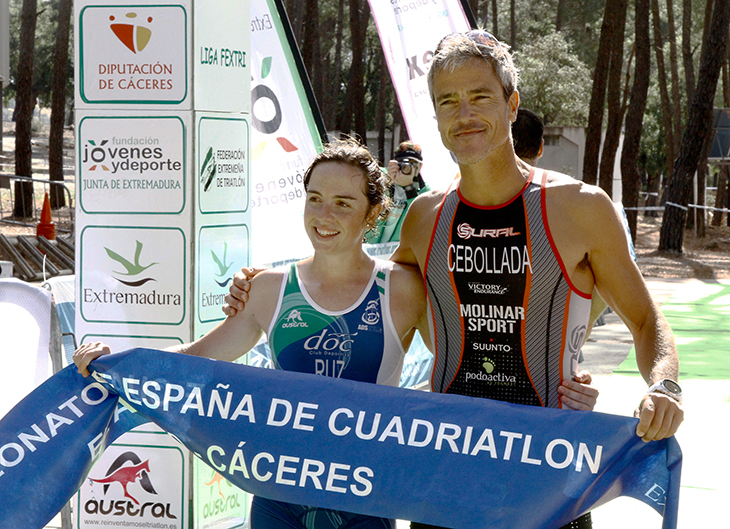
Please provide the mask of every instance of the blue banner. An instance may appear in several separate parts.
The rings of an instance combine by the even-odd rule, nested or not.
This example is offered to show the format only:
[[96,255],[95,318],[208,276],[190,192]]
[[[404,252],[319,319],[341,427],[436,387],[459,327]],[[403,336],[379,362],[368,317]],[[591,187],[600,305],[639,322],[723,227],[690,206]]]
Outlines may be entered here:
[[[460,528],[557,528],[621,494],[644,501],[664,516],[663,529],[676,528],[682,451],[674,438],[645,444],[635,435],[636,419],[602,414],[530,407],[453,395],[444,395],[259,368],[146,349],[137,349],[97,359],[93,364],[95,380],[82,378],[71,365],[44,383],[0,421],[0,528],[41,528],[75,492],[106,445],[123,431],[147,418],[169,432],[224,477],[248,492],[278,500]],[[138,412],[118,406],[119,399]]]

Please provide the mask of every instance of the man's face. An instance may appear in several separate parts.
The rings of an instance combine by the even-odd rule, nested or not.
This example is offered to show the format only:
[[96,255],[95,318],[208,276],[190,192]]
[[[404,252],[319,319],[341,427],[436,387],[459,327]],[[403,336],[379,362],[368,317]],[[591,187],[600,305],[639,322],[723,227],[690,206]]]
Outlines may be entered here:
[[518,95],[515,91],[510,97],[509,101],[505,100],[502,86],[491,64],[477,59],[472,59],[450,71],[446,69],[435,72],[433,80],[433,91],[436,116],[443,143],[454,154],[461,165],[467,165],[477,163],[483,160],[493,152],[495,148],[502,147],[509,142],[511,122],[515,119],[518,105]]

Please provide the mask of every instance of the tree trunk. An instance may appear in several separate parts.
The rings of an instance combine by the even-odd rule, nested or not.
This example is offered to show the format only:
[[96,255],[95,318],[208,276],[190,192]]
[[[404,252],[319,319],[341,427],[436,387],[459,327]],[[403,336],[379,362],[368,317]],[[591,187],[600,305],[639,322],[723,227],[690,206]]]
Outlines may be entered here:
[[682,42],[682,47],[683,65],[685,72],[686,95],[688,104],[692,100],[695,84],[694,68],[691,45],[692,23],[691,15],[692,13],[692,0],[683,0],[683,24],[682,29],[683,33]]
[[[32,88],[33,82],[33,56],[36,22],[37,0],[24,0],[22,5],[16,92],[16,106],[15,110],[16,126],[15,171],[16,175],[28,177],[32,177],[32,161],[31,128],[32,118],[35,101]],[[13,214],[15,218],[25,218],[33,216],[33,188],[31,182],[15,183],[15,206]]]
[[510,0],[510,46],[514,51],[516,44],[516,0]]
[[623,46],[627,6],[627,0],[620,0],[611,13],[611,17],[614,18],[615,27],[612,33],[607,96],[608,108],[608,121],[600,162],[600,168],[599,185],[611,198],[612,194],[613,180],[616,153],[620,139],[622,121],[621,89],[623,58]]
[[378,150],[377,155],[382,165],[386,166],[391,153],[387,154],[388,158],[386,158],[385,147],[386,117],[387,97],[388,93],[386,89],[390,80],[389,73],[385,56],[381,49],[379,60],[380,64],[379,68],[380,74],[378,92],[376,121],[376,125],[378,132]]
[[[339,105],[341,74],[343,39],[344,15],[344,4],[345,0],[339,0],[338,3],[335,40],[335,54],[333,78],[331,88],[331,100],[333,103],[332,109],[342,108]],[[343,115],[337,115],[335,110],[334,122],[331,121],[330,128],[338,128],[343,118]]]
[[657,83],[659,87],[660,93],[662,112],[662,122],[664,130],[666,154],[666,182],[671,182],[675,155],[673,136],[674,127],[672,118],[671,107],[667,86],[663,49],[663,39],[661,31],[661,22],[659,14],[658,0],[651,0],[652,9],[654,36],[654,44],[657,66]]
[[321,30],[319,22],[319,9],[318,0],[306,0],[304,10],[304,22],[301,32],[302,34],[301,47],[302,58],[309,77],[312,84],[312,89],[318,101],[322,101],[322,61],[319,34]]
[[302,37],[303,21],[306,4],[301,0],[286,0],[285,6],[287,14],[289,18],[295,38],[298,43],[302,43]]
[[[709,171],[709,166],[707,161],[711,145],[714,130],[711,125],[707,130],[704,143],[701,150],[700,159],[696,173],[697,183],[697,191],[696,204],[699,206],[706,206],[705,196],[706,188],[706,183]],[[694,208],[695,213],[694,216],[695,221],[694,226],[696,230],[697,237],[702,238],[706,237],[706,211],[701,208]]]
[[[719,167],[718,181],[716,193],[716,198],[714,207],[718,209],[724,209],[728,207],[726,199],[727,197],[728,177],[730,173],[730,166],[723,165]],[[722,225],[723,211],[714,211],[711,225],[718,227]]]
[[[49,138],[49,180],[54,181],[64,181],[63,168],[63,135],[65,119],[67,73],[70,21],[73,5],[72,0],[60,0],[59,5],[58,22],[54,55],[52,100],[51,107],[51,118]],[[50,204],[52,208],[60,208],[66,205],[62,186],[50,186]]]
[[498,11],[497,0],[492,0],[491,5],[492,3],[492,12],[493,28],[492,35],[499,39]]
[[[651,46],[649,29],[650,7],[649,0],[635,0],[635,42],[636,56],[634,82],[631,93],[631,97],[627,115],[633,118],[626,120],[624,141],[621,159],[622,189],[622,202],[625,207],[634,208],[638,207],[641,178],[638,166],[643,119],[648,91],[651,66]],[[632,240],[636,241],[637,210],[628,210],[627,214]]]
[[618,4],[618,0],[606,0],[599,44],[596,66],[594,70],[591,96],[589,110],[588,124],[586,132],[585,148],[583,170],[583,182],[594,185],[597,183],[599,154],[600,152],[603,121],[604,105],[608,73],[611,57],[611,51],[615,26],[615,21],[612,14]]
[[714,0],[713,14],[701,60],[697,86],[690,110],[688,124],[684,134],[674,170],[674,177],[670,184],[668,198],[660,235],[659,249],[680,253],[682,252],[684,229],[687,213],[682,207],[686,206],[692,179],[700,160],[701,150],[707,134],[707,128],[712,126],[713,118],[713,102],[722,63],[725,59],[730,21],[730,3],[726,0]]
[[365,65],[364,61],[365,57],[364,49],[366,41],[366,30],[369,18],[367,0],[350,0],[350,22],[352,49],[352,61],[351,74],[348,85],[348,90],[352,95],[352,107],[355,132],[366,144],[367,131],[365,115],[365,98],[366,94],[365,85]]
[[[648,193],[646,203],[646,207],[655,207],[659,205],[659,195],[661,187],[661,173],[651,173],[647,172],[647,191]],[[643,217],[651,218],[655,218],[659,215],[656,210],[646,210]]]
[[682,118],[680,88],[679,84],[678,63],[674,17],[673,0],[666,0],[668,17],[667,23],[668,29],[668,37],[670,49],[670,64],[672,100],[672,108],[674,131],[673,135],[675,152],[678,152],[682,131]]
[[557,4],[556,13],[556,21],[555,26],[556,32],[562,31],[563,20],[564,18],[566,6],[566,0],[558,0]]

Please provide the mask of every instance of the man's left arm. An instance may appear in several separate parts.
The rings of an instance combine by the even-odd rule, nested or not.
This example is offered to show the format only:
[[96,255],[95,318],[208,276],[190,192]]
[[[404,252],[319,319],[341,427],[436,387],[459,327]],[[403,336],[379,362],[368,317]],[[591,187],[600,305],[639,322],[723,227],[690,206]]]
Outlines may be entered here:
[[[595,286],[603,298],[623,320],[633,335],[638,367],[649,388],[665,379],[677,382],[679,369],[678,355],[672,332],[665,318],[653,300],[641,274],[630,254],[627,238],[622,224],[609,198],[603,192],[590,196],[591,220],[587,222],[591,243],[588,255],[588,261],[595,280]],[[683,420],[683,410],[680,396],[673,397],[655,390],[647,390],[636,411],[640,421],[635,432],[645,441],[658,440],[674,435]]]

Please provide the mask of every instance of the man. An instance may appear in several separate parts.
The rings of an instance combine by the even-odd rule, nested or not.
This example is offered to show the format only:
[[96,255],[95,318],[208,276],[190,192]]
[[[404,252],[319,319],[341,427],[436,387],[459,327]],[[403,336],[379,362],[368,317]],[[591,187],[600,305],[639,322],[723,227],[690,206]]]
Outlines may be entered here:
[[[550,407],[560,407],[561,382],[572,376],[588,322],[591,293],[595,287],[626,324],[634,337],[638,367],[649,386],[636,411],[640,419],[636,432],[645,442],[672,436],[683,419],[678,376],[678,356],[670,329],[654,302],[631,256],[623,227],[609,198],[598,188],[557,173],[538,172],[515,156],[510,129],[518,110],[517,73],[507,46],[482,30],[446,36],[437,47],[427,78],[443,143],[457,158],[461,178],[448,193],[435,191],[421,195],[413,202],[402,227],[400,244],[392,260],[418,266],[425,278],[436,354],[431,390]],[[565,527],[576,529],[592,527],[589,513]],[[508,384],[494,383],[494,379],[515,381]],[[411,528],[429,527],[415,522]],[[227,301],[243,307],[230,296]]]
[[390,160],[387,170],[390,179],[392,183],[391,192],[392,205],[387,218],[378,226],[371,235],[366,236],[368,243],[383,243],[399,241],[401,227],[408,209],[415,198],[419,195],[431,189],[425,182],[420,172],[423,164],[422,151],[420,146],[410,141],[404,141],[399,145],[394,154],[394,159]]
[[529,165],[536,167],[539,159],[543,155],[544,141],[543,134],[544,130],[544,126],[542,121],[539,116],[529,109],[519,108],[516,118],[511,127],[514,149],[516,155]]

